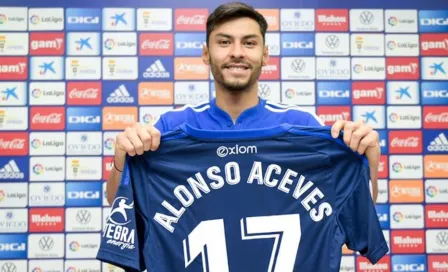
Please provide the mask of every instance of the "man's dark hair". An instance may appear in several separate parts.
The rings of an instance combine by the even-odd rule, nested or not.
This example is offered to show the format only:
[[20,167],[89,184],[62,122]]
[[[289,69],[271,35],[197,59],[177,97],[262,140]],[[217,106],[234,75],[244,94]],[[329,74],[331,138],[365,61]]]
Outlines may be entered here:
[[253,7],[241,2],[232,2],[230,3],[224,4],[217,7],[209,16],[207,20],[206,27],[206,43],[208,47],[210,34],[215,28],[221,24],[233,19],[241,18],[246,17],[250,18],[254,20],[259,24],[263,39],[263,43],[265,40],[265,34],[269,25],[263,15],[254,9]]

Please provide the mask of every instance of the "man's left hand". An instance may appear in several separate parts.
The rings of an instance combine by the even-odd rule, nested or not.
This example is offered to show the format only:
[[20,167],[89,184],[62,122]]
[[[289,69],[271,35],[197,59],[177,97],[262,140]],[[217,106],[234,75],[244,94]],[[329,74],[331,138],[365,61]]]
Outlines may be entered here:
[[379,143],[379,134],[362,121],[352,122],[353,121],[338,120],[333,125],[331,130],[333,138],[337,138],[341,129],[344,132],[343,139],[346,144],[355,152],[357,152],[362,155],[365,154],[368,160],[370,169],[370,176],[372,184],[372,191],[374,203],[375,203],[378,195],[378,185],[377,181],[379,162],[381,153],[381,149]]

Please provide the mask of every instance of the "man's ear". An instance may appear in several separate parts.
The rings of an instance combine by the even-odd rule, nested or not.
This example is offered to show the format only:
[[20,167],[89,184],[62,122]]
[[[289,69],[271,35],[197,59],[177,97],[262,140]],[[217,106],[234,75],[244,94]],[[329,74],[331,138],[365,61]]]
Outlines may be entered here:
[[263,55],[262,66],[268,65],[267,64],[269,60],[269,49],[267,45],[265,45]]
[[204,63],[204,64],[209,65],[210,65],[209,58],[210,60],[209,56],[209,52],[208,47],[206,43],[203,44],[202,55],[202,59]]

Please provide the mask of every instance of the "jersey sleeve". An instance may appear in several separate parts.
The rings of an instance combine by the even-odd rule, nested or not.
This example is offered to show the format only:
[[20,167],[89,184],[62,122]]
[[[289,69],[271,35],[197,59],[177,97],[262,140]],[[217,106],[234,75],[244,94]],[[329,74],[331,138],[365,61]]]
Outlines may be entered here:
[[363,256],[367,258],[372,264],[376,264],[389,250],[379,222],[374,204],[371,195],[369,187],[369,175],[367,169],[363,167],[354,189],[343,204],[338,217],[339,224],[345,238],[345,242],[348,248],[352,250],[357,251]]
[[138,212],[139,208],[131,176],[131,172],[129,164],[129,160],[126,160],[119,187],[111,207],[109,215],[106,221],[106,225],[103,229],[100,247],[98,252],[96,258],[101,261],[112,264],[129,272],[142,271],[146,269],[141,255],[143,244],[142,239],[144,239],[144,226],[141,222],[143,219]]
[[162,114],[159,119],[155,122],[154,127],[159,130],[160,134],[164,134],[166,131],[167,130],[165,126],[164,119],[164,115]]

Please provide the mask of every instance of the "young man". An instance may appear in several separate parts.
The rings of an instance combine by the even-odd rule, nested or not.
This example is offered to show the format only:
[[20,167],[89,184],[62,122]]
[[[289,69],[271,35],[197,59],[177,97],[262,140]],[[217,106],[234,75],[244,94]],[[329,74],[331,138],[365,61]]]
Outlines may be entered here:
[[[185,122],[194,127],[203,129],[216,130],[234,130],[264,128],[278,125],[282,123],[305,126],[322,126],[323,124],[315,114],[303,110],[293,105],[284,105],[264,100],[258,97],[258,80],[263,66],[267,64],[269,56],[268,48],[265,43],[265,33],[267,29],[267,23],[263,16],[251,7],[242,3],[230,3],[219,6],[209,17],[207,21],[207,42],[203,49],[202,57],[205,64],[210,66],[215,82],[216,98],[209,102],[193,106],[188,105],[163,114],[154,126],[137,123],[117,136],[114,163],[114,167],[107,182],[107,200],[112,203],[118,188],[126,155],[134,156],[150,150],[155,151],[160,143],[160,135]],[[340,130],[344,129],[344,142],[353,150],[361,154],[365,153],[369,162],[374,202],[377,196],[377,175],[380,153],[379,138],[378,133],[362,122],[337,121],[332,127],[333,138],[337,136]]]

